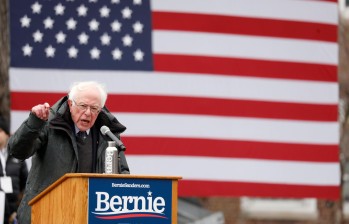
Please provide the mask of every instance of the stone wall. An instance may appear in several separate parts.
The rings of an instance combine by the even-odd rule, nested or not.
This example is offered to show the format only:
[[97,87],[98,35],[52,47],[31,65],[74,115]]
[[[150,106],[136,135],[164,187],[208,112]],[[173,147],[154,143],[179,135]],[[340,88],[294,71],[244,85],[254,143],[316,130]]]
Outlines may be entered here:
[[7,23],[8,25],[8,21],[7,0],[0,0],[0,114],[8,119],[10,118],[9,108],[10,108],[9,82],[8,78],[9,58],[9,35],[8,28]]

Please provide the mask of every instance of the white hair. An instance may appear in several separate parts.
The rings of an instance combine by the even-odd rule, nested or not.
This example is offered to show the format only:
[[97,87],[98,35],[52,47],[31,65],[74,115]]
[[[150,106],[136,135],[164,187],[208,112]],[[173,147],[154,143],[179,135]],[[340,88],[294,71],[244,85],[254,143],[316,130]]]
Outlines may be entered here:
[[71,87],[68,95],[70,100],[75,100],[75,95],[76,97],[77,93],[88,89],[95,88],[99,91],[101,100],[101,107],[104,107],[105,103],[107,99],[107,92],[105,87],[103,84],[93,81],[86,81],[84,82],[75,82]]

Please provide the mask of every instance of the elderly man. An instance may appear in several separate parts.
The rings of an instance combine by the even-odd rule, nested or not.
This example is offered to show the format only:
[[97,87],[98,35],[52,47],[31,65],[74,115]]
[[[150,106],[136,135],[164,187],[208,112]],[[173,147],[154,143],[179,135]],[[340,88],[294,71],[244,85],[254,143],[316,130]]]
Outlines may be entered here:
[[[10,139],[8,147],[11,155],[19,159],[23,160],[32,156],[32,166],[29,175],[26,188],[23,199],[18,210],[19,223],[24,224],[30,223],[31,210],[27,203],[47,187],[66,173],[104,173],[104,156],[108,143],[108,138],[99,132],[101,126],[105,125],[109,127],[111,131],[117,135],[126,129],[104,106],[107,99],[107,93],[103,85],[96,82],[81,82],[73,85],[68,95],[62,98],[51,107],[48,103],[40,104],[33,107],[29,116],[22,124]],[[120,153],[119,173],[129,173],[129,169],[123,153]]]

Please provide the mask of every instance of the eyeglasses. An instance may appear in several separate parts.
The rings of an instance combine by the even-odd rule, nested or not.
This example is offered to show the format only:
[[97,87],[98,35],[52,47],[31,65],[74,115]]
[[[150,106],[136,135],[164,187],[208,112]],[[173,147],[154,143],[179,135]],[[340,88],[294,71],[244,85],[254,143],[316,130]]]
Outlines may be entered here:
[[77,104],[75,100],[72,100],[75,106],[76,106],[80,109],[78,110],[85,111],[89,108],[90,108],[91,113],[96,114],[98,114],[99,113],[101,109],[97,106],[90,106],[86,104],[80,103],[81,104]]

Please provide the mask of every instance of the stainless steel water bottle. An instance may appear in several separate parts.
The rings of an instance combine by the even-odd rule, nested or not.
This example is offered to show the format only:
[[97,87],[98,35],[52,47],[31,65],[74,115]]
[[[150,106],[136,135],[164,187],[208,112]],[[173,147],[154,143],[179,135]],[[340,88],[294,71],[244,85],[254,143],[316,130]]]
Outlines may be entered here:
[[116,147],[116,142],[114,141],[108,141],[108,147],[106,148],[105,155],[105,173],[108,174],[117,174],[118,172],[118,151]]

